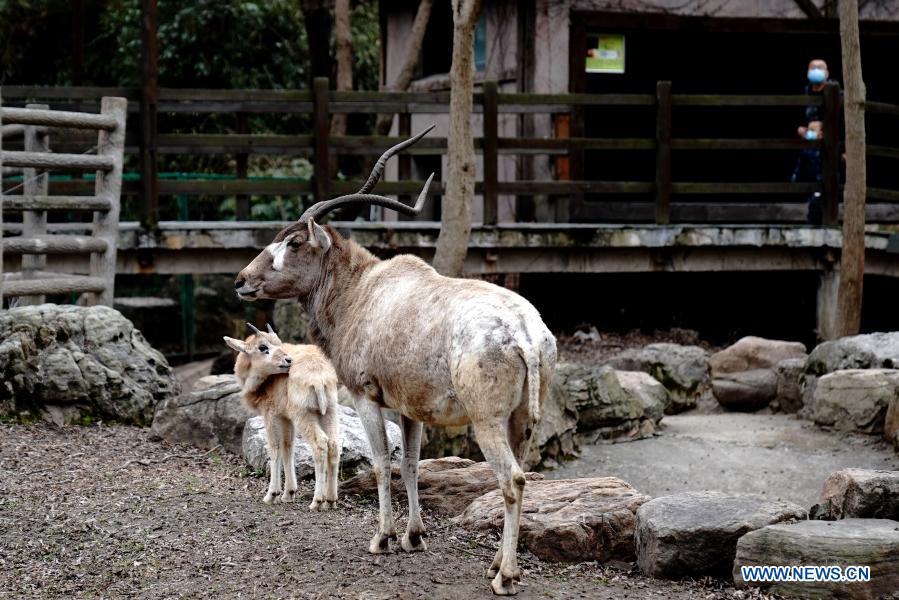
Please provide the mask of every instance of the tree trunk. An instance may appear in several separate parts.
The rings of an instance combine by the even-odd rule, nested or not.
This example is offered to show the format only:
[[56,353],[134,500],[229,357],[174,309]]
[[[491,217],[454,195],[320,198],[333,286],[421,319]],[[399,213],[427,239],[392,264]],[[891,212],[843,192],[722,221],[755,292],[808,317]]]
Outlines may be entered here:
[[866,94],[861,65],[857,0],[840,0],[839,5],[843,71],[845,86],[844,111],[846,127],[846,177],[843,200],[842,250],[840,268],[840,282],[838,296],[838,333],[842,336],[858,334],[860,327],[863,286],[865,243],[864,237],[865,219],[866,177],[864,103]]
[[[336,91],[349,91],[353,90],[352,69],[352,38],[350,21],[351,7],[351,0],[336,0],[334,10],[335,53],[336,65]],[[345,113],[333,114],[331,125],[331,135],[345,135],[347,130],[347,117]]]
[[475,26],[480,8],[480,0],[452,0],[454,29],[452,59],[450,74],[451,93],[450,98],[448,144],[448,172],[446,180],[446,191],[442,207],[442,222],[433,265],[438,272],[448,276],[461,276],[467,250],[471,227],[471,204],[474,193],[475,175],[475,157],[471,127],[473,96],[473,46]]
[[312,82],[317,77],[331,77],[330,39],[331,27],[331,19],[330,6],[334,0],[301,0],[300,4],[303,15],[310,57],[310,68],[308,80],[308,87],[312,90]]
[[[412,80],[421,57],[425,33],[431,12],[432,0],[420,0],[412,28],[407,38],[407,43],[405,53],[405,60],[400,70],[392,84],[385,86],[386,91],[400,92],[406,91]],[[393,121],[394,114],[383,114],[378,116],[376,124],[376,135],[388,135]]]

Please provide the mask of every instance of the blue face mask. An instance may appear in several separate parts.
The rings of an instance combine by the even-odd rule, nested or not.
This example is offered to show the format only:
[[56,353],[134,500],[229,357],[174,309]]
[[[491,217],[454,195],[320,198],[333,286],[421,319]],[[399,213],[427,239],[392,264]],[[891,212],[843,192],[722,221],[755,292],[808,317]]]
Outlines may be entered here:
[[826,74],[825,70],[818,68],[812,68],[814,69],[809,69],[807,75],[808,79],[811,84],[819,84],[824,82],[826,78]]
[[808,140],[816,140],[818,136],[816,131],[815,130],[807,129],[805,134],[805,138]]

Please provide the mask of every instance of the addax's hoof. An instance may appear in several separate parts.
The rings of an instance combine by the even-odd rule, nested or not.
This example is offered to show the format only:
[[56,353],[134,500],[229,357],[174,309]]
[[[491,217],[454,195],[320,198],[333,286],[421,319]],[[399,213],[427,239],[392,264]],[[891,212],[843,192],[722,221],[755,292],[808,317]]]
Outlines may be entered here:
[[388,536],[384,535],[379,532],[379,533],[374,536],[370,542],[369,549],[369,553],[373,554],[390,553],[390,545],[389,543],[390,539],[397,540],[395,535]]
[[416,552],[427,551],[427,545],[423,538],[421,533],[416,533],[411,535],[407,532],[401,540],[401,547],[406,552]]
[[518,594],[518,590],[514,579],[510,578],[504,578],[501,574],[497,574],[495,578],[492,580],[491,585],[494,594],[501,596],[509,596]]
[[263,502],[270,505],[278,502],[278,495],[277,497],[278,492],[269,492],[263,497]]
[[322,509],[322,502],[319,501],[314,499],[309,506],[309,509],[313,511],[317,511]]
[[285,491],[280,497],[280,501],[283,503],[289,503],[294,501],[296,492],[295,489],[291,491]]

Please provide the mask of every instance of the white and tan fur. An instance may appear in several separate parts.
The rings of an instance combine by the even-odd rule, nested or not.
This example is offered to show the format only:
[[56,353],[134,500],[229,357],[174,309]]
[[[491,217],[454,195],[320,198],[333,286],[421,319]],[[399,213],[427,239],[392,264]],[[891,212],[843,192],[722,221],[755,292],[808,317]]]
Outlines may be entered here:
[[369,544],[370,553],[389,551],[389,540],[397,538],[391,504],[389,455],[382,408],[400,411],[403,448],[401,471],[409,501],[409,520],[400,546],[408,552],[426,549],[417,493],[418,462],[422,423],[437,425],[472,424],[481,450],[496,473],[505,501],[504,538],[487,573],[496,594],[516,594],[520,571],[517,564],[517,543],[525,479],[522,466],[556,363],[556,341],[533,306],[517,294],[483,281],[443,277],[416,256],[402,255],[382,261],[329,226],[322,227],[309,218],[288,227],[239,274],[234,286],[242,300],[300,298],[310,316],[310,332],[334,365],[342,383],[350,390],[372,449],[380,503],[379,527]]
[[[281,503],[294,500],[297,489],[293,447],[295,432],[301,434],[311,448],[314,463],[315,487],[310,509],[321,510],[336,506],[340,447],[338,436],[337,377],[332,365],[316,346],[284,344],[269,327],[269,333],[258,332],[243,341],[225,337],[226,344],[239,352],[234,370],[242,389],[243,400],[249,409],[262,416],[265,425],[270,465],[270,482],[263,502],[268,503],[277,502],[279,493]],[[285,480],[283,494],[280,481],[283,468]]]

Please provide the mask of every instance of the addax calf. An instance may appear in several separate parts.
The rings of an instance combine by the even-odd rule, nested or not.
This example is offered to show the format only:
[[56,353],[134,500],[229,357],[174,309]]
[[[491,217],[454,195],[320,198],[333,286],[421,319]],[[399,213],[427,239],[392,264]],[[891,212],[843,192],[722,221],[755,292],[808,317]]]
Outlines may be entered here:
[[[297,489],[293,447],[295,432],[299,432],[311,447],[314,462],[315,484],[311,510],[327,509],[336,506],[340,449],[338,436],[337,377],[332,365],[316,346],[283,344],[271,328],[266,334],[249,325],[256,332],[243,341],[225,337],[227,345],[239,352],[234,371],[241,386],[244,401],[250,409],[263,417],[270,460],[270,483],[263,501],[272,504],[279,493],[281,502],[293,501]],[[284,490],[281,494],[280,478],[282,467],[285,475]]]

